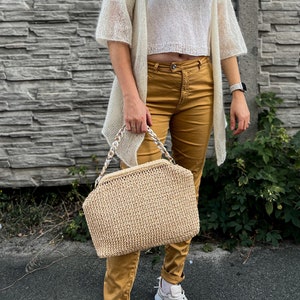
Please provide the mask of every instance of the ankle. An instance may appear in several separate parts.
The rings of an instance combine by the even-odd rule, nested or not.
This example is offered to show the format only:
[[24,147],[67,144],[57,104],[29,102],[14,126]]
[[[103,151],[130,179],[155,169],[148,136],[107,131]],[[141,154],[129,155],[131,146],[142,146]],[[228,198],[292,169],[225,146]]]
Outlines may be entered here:
[[169,294],[171,291],[171,287],[175,285],[173,284],[168,282],[162,278],[161,279],[161,287],[163,292],[167,294]]

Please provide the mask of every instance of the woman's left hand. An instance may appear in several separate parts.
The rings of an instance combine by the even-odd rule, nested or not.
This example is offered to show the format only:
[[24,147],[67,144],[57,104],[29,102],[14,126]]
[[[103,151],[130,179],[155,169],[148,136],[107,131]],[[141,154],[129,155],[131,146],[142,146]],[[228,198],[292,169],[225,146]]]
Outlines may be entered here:
[[234,91],[232,95],[232,99],[230,111],[230,128],[233,132],[234,135],[237,135],[245,131],[250,125],[250,114],[244,93],[241,91],[238,90]]

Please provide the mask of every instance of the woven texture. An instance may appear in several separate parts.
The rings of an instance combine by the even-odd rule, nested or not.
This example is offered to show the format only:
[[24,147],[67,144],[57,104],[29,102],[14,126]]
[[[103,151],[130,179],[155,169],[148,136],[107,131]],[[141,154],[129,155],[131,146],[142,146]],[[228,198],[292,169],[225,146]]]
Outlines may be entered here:
[[190,239],[199,232],[199,218],[192,172],[178,165],[175,165],[164,159],[154,161],[103,176],[96,187],[89,195],[83,203],[83,208],[91,236],[98,256],[103,257],[117,256],[162,245],[184,241]]

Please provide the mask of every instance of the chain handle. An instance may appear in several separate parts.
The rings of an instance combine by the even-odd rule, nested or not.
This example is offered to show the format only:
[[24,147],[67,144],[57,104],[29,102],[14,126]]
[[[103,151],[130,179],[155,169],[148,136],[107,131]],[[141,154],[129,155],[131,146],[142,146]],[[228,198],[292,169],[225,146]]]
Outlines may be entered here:
[[[126,125],[123,125],[116,135],[113,143],[112,144],[102,169],[98,177],[95,181],[95,187],[96,187],[101,179],[104,175],[111,161],[114,156],[117,149],[126,129]],[[171,155],[169,154],[167,150],[163,144],[159,139],[153,130],[148,126],[147,127],[147,131],[150,136],[159,149],[166,158],[173,164],[175,164],[175,162]]]

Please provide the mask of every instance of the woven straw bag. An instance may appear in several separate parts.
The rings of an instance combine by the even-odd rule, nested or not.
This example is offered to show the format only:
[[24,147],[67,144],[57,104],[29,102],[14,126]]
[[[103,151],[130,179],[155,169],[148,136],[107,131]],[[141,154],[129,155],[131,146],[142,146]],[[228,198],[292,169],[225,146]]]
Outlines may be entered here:
[[176,164],[165,148],[152,130],[148,127],[148,132],[159,148],[168,159],[161,159],[104,175],[123,135],[125,128],[122,126],[108,154],[106,161],[100,174],[95,183],[95,189],[88,195],[83,204],[83,209],[94,246],[99,257],[121,256],[139,250],[145,250],[157,246],[189,240],[199,232],[199,218],[193,176],[190,171]]

